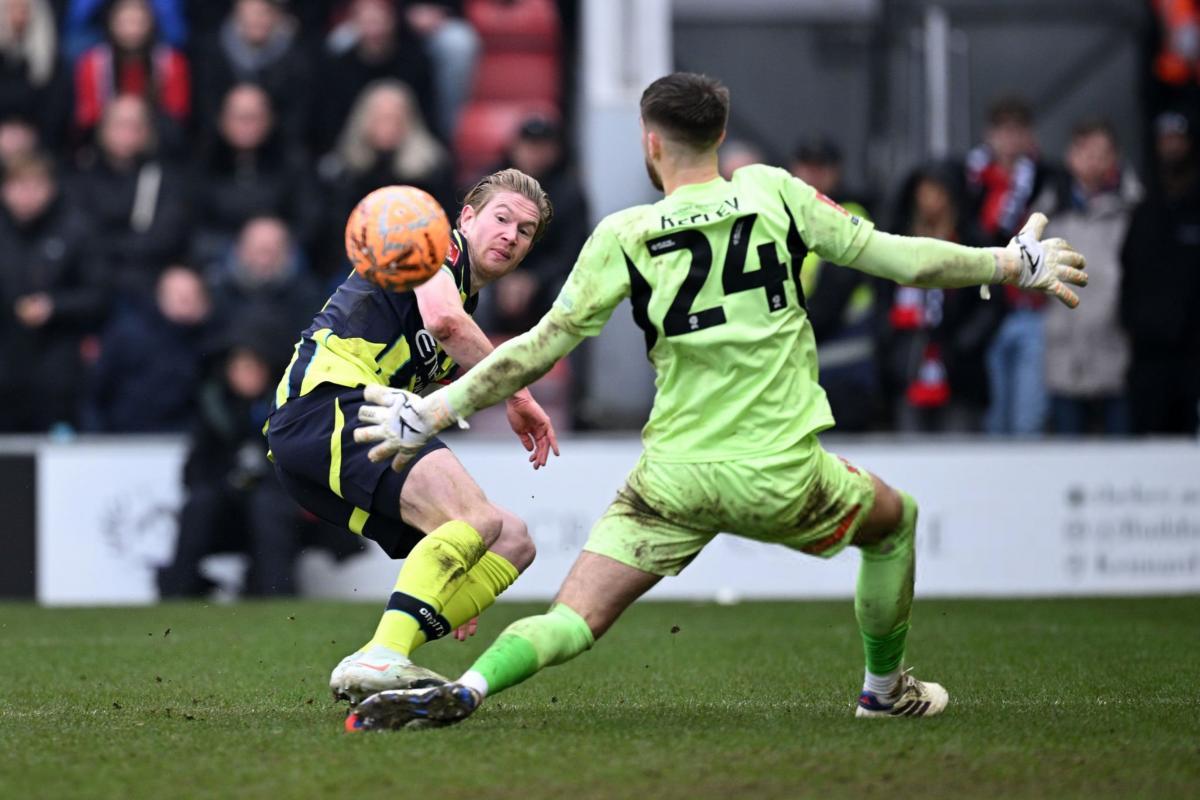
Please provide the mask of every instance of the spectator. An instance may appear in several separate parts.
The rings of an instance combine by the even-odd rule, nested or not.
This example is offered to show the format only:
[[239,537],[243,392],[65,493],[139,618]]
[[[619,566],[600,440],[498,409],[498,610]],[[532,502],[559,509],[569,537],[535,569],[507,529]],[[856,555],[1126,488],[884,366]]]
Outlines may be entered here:
[[398,22],[396,6],[389,0],[355,0],[350,7],[350,17],[342,28],[349,28],[350,44],[343,50],[330,55],[321,72],[321,90],[317,93],[321,107],[316,119],[315,143],[319,152],[325,152],[333,146],[355,99],[370,83],[387,78],[399,79],[410,87],[425,118],[430,119],[435,107],[428,59],[418,39]]
[[[869,276],[855,270],[826,265],[814,252],[805,257],[800,274],[801,289],[807,299],[808,314],[818,343],[820,380],[840,429],[850,432],[867,431],[876,423],[882,403],[873,333],[873,318],[875,306],[875,287]],[[851,214],[870,220],[865,208],[842,192],[842,156],[836,145],[827,138],[817,137],[800,142],[795,148],[790,171],[824,195],[835,198]]]
[[294,19],[287,14],[283,0],[237,0],[231,13],[208,44],[197,66],[199,105],[206,121],[217,119],[225,97],[235,84],[245,82],[257,83],[270,95],[282,133],[298,141],[307,131],[312,90],[308,56]]
[[40,432],[60,424],[77,426],[81,393],[81,345],[84,337],[99,329],[107,302],[102,280],[88,260],[84,222],[66,202],[56,180],[53,164],[48,158],[37,156],[14,162],[5,170],[0,195],[3,205],[0,222],[0,336],[4,340],[3,357],[0,361],[0,390],[4,410],[0,427],[7,431]]
[[268,460],[261,432],[274,397],[274,379],[282,370],[290,331],[268,318],[258,315],[236,320],[224,345],[212,358],[212,366],[197,395],[197,415],[184,468],[185,501],[180,516],[179,534],[172,563],[158,571],[158,584],[162,597],[187,597],[204,595],[212,586],[199,570],[201,559],[214,552],[247,552],[251,561],[245,585],[251,596],[295,594],[295,560],[302,546],[303,513],[280,488]]
[[[95,19],[112,4],[112,0],[69,0],[64,21],[64,38],[67,57],[74,61],[88,49],[104,39],[102,28]],[[150,0],[150,6],[154,19],[155,27],[161,36],[162,42],[180,50],[188,43],[188,28],[183,10],[184,0]]]
[[30,158],[38,154],[43,149],[38,130],[28,118],[19,115],[0,118],[0,170],[5,165]]
[[735,139],[726,141],[721,147],[719,153],[719,172],[726,180],[730,180],[734,172],[743,166],[754,164],[765,164],[770,163],[765,154],[759,146],[747,140],[739,140]]
[[1140,198],[1141,188],[1133,174],[1122,170],[1115,131],[1105,120],[1083,120],[1075,126],[1066,155],[1067,174],[1049,184],[1034,206],[1048,214],[1051,221],[1046,235],[1064,238],[1086,255],[1089,279],[1085,301],[1075,310],[1054,302],[1046,308],[1046,382],[1050,395],[1050,417],[1054,433],[1076,435],[1095,430],[1111,435],[1127,433],[1129,428],[1124,384],[1129,358],[1129,345],[1119,319],[1120,262],[1119,254],[1134,204]]
[[286,220],[299,242],[309,253],[313,253],[323,218],[321,202],[303,155],[280,135],[275,123],[269,96],[255,84],[237,84],[227,95],[222,107],[216,139],[204,157],[192,181],[196,189],[196,226],[192,238],[192,254],[196,263],[209,264],[225,253],[245,223],[255,216],[278,216]]
[[1157,118],[1155,143],[1157,156],[1156,190],[1134,211],[1122,252],[1121,314],[1133,348],[1128,382],[1133,430],[1137,433],[1197,433],[1200,398],[1200,273],[1200,169],[1196,147],[1195,120],[1181,113],[1168,111]]
[[75,125],[81,137],[89,137],[109,104],[117,97],[129,94],[143,98],[164,122],[162,134],[169,131],[172,143],[177,140],[191,110],[191,79],[187,60],[181,51],[157,41],[152,10],[147,0],[115,0],[108,11],[105,41],[90,48],[81,56],[75,67]]
[[1149,92],[1145,107],[1154,115],[1175,107],[1195,106],[1200,100],[1200,4],[1195,0],[1148,0],[1154,23],[1151,27],[1152,41],[1148,51],[1150,58]]
[[553,121],[537,116],[524,120],[510,148],[507,163],[497,168],[514,167],[537,179],[554,204],[554,221],[546,229],[543,237],[518,269],[495,284],[495,288],[485,300],[486,307],[481,315],[485,327],[490,334],[513,335],[527,331],[548,311],[590,232],[588,204],[578,177],[568,159],[560,127]]
[[[422,102],[423,111],[444,141],[453,141],[461,110],[469,98],[481,46],[480,37],[470,23],[463,18],[463,0],[428,0],[421,2],[400,2],[402,13],[396,26],[401,32],[401,37],[416,46],[429,61],[432,84],[431,96],[435,101],[433,108],[426,104],[420,86],[410,82]],[[330,32],[328,46],[334,53],[341,53],[353,46],[357,36],[356,25],[352,17]],[[398,73],[387,77],[396,77],[409,82],[405,75]],[[387,0],[394,17],[396,4]],[[341,6],[354,6],[357,0],[351,0]]]
[[184,249],[188,227],[185,187],[181,176],[158,157],[149,108],[143,99],[128,94],[115,99],[106,107],[99,126],[97,151],[87,154],[73,186],[73,197],[88,214],[95,234],[89,248],[106,270],[106,276],[122,295],[150,294],[159,272]]
[[192,420],[195,399],[201,374],[202,346],[210,334],[211,304],[207,288],[198,273],[186,266],[174,265],[165,269],[158,279],[153,302],[131,304],[119,311],[102,337],[99,360],[94,368],[90,395],[88,428],[108,432],[181,432],[187,430]]
[[[883,334],[880,345],[882,370],[897,429],[907,432],[973,432],[981,430],[984,410],[988,401],[988,386],[983,356],[1003,313],[997,304],[982,301],[976,289],[926,289],[877,284],[878,302],[887,314],[881,321]],[[965,208],[962,168],[939,164],[919,168],[905,181],[897,206],[897,219],[892,229],[901,234],[935,238],[972,246],[979,242]]]
[[[1050,170],[1039,161],[1032,111],[1022,99],[1009,97],[998,100],[990,109],[985,141],[967,155],[967,179],[975,210],[974,219],[985,240],[982,244],[1004,246],[1026,221],[1032,200],[1038,195]],[[1046,417],[1047,399],[1044,377],[1044,294],[1006,287],[1003,296],[1007,313],[987,353],[987,366],[990,384],[990,404],[986,421],[987,431],[994,434],[1032,435],[1042,432]]]
[[0,0],[0,118],[20,117],[32,121],[46,146],[55,147],[60,144],[66,131],[70,105],[70,92],[67,75],[59,55],[53,11],[47,0]]
[[302,258],[284,222],[276,217],[258,217],[247,222],[223,261],[217,266],[214,278],[214,299],[218,314],[227,319],[250,319],[259,314],[280,319],[289,331],[296,332],[306,327],[323,302],[324,297],[310,276],[304,273]]
[[452,140],[456,132],[461,111],[468,100],[481,47],[480,38],[474,28],[462,16],[463,0],[429,0],[405,3],[405,19],[409,28],[415,31],[424,42],[432,63],[437,112],[436,117],[438,129],[447,141]]
[[320,171],[331,186],[335,222],[339,230],[355,204],[370,191],[390,184],[410,184],[429,192],[453,218],[455,205],[452,163],[445,150],[428,131],[409,89],[399,81],[385,79],[371,84],[358,97],[341,135],[336,149],[323,160]]

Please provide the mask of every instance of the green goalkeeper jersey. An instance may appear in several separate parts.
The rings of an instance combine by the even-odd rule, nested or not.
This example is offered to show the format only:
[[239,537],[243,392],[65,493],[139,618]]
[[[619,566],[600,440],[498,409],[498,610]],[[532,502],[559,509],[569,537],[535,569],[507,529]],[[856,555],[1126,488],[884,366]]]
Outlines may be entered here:
[[739,169],[730,181],[719,178],[706,183],[684,185],[656,204],[635,207],[610,215],[599,224],[584,247],[551,313],[555,322],[576,335],[596,336],[621,300],[628,297],[656,372],[656,398],[642,437],[648,457],[663,461],[698,462],[737,459],[783,451],[809,434],[833,426],[833,417],[818,378],[815,342],[800,281],[800,267],[809,251],[839,265],[853,261],[874,229],[870,222],[850,213],[782,169],[756,165]]

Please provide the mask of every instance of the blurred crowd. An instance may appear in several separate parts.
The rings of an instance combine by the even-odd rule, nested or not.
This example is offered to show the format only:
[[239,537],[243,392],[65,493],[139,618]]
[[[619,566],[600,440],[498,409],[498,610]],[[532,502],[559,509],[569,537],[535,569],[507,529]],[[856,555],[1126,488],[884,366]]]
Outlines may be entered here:
[[[1013,436],[1062,435],[1198,434],[1200,426],[1200,4],[1193,0],[1148,0],[1156,22],[1147,51],[1144,99],[1148,173],[1138,177],[1111,123],[1099,116],[1077,119],[1063,153],[1046,153],[1038,142],[1034,109],[1018,96],[999,97],[990,105],[981,142],[961,158],[918,166],[890,198],[843,185],[842,155],[832,136],[812,136],[796,144],[788,167],[795,174],[857,214],[873,217],[884,231],[983,246],[1004,246],[1035,210],[1051,217],[1046,236],[1062,237],[1087,256],[1090,281],[1074,311],[1045,296],[1008,287],[983,301],[976,289],[944,290],[897,286],[852,271],[827,267],[811,254],[801,277],[817,342],[821,376],[841,432],[876,431],[978,433]],[[727,175],[740,165],[766,160],[756,143],[740,140],[724,144],[721,167]]]
[[[559,16],[550,0],[0,0],[0,394],[5,404],[0,433],[190,433],[191,444],[183,477],[186,488],[177,559],[160,577],[164,595],[198,594],[209,585],[196,567],[203,554],[230,548],[258,555],[243,587],[258,594],[292,591],[291,553],[327,534],[283,495],[268,469],[261,430],[293,342],[348,270],[342,243],[345,218],[358,199],[377,187],[404,182],[429,191],[454,219],[462,189],[490,168],[512,164],[541,179],[565,214],[522,271],[488,305],[489,325],[500,335],[522,330],[548,306],[588,231],[582,189],[568,168],[559,112]],[[503,82],[483,93],[481,113],[499,117],[460,141],[460,119],[481,93],[475,77],[482,63],[519,68],[524,57],[544,67],[538,100]],[[486,21],[491,39],[471,19]]]

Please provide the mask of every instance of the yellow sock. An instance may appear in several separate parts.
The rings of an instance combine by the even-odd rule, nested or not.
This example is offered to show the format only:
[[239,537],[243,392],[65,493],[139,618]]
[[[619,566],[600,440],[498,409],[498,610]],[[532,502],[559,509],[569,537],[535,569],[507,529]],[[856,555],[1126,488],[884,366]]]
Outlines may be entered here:
[[452,632],[453,628],[442,614],[445,605],[462,587],[471,571],[487,551],[486,545],[473,527],[463,521],[455,520],[444,524],[425,536],[410,552],[401,569],[388,604],[369,646],[381,645],[408,655],[419,632],[425,639],[438,638]]
[[[514,583],[519,575],[517,568],[508,560],[492,551],[487,551],[469,572],[460,588],[445,604],[442,614],[452,631],[480,614],[493,604],[498,595]],[[407,652],[411,652],[425,643],[427,639],[425,631],[418,629]]]

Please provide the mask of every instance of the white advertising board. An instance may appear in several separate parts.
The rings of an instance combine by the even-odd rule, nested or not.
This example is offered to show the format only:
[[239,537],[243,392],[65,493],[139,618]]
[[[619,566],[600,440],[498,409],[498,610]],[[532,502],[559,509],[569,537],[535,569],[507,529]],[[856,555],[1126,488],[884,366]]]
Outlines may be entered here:
[[[1033,443],[833,442],[827,446],[917,497],[919,506],[917,591],[924,596],[1015,596],[1200,593],[1200,447],[1193,442]],[[144,443],[46,445],[39,454],[39,599],[44,603],[138,603],[154,601],[153,568],[169,557],[174,538],[173,515],[180,502],[181,445],[160,441]],[[574,439],[563,442],[563,456],[533,473],[515,442],[456,438],[453,449],[492,499],[526,519],[540,552],[536,561],[505,597],[548,600],[640,452],[637,439]],[[853,548],[828,562],[722,534],[681,576],[661,582],[650,596],[662,598],[848,597],[853,591],[858,557]],[[322,554],[307,554],[301,562],[301,585],[307,595],[364,600],[382,598],[393,584],[398,566],[372,546],[367,554],[338,564]]]

